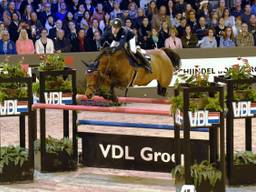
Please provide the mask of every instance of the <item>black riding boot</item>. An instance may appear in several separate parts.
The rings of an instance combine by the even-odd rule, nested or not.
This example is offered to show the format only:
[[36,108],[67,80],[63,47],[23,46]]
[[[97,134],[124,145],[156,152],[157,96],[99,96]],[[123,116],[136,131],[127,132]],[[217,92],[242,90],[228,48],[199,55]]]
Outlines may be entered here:
[[135,55],[138,57],[141,62],[143,66],[147,71],[152,73],[152,71],[151,64],[149,62],[144,56],[141,52],[137,51]]

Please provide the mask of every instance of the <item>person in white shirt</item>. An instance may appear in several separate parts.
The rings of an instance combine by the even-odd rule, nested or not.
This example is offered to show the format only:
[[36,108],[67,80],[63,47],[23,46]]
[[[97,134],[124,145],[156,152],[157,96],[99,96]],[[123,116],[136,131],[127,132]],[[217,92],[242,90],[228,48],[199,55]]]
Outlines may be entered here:
[[48,33],[47,28],[46,30],[45,28],[41,30],[41,35],[40,39],[38,39],[35,43],[35,47],[37,55],[38,54],[50,54],[54,53],[54,46],[53,41],[49,38],[47,38]]

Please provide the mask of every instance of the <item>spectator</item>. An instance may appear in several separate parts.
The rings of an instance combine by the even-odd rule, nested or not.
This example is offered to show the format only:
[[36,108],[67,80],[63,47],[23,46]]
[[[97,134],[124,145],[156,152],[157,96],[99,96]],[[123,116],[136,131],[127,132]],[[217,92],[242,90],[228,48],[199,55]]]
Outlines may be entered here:
[[193,10],[192,9],[189,13],[188,21],[188,25],[190,25],[193,33],[196,31],[197,27],[196,12]]
[[16,48],[17,54],[34,54],[35,50],[33,41],[32,40],[28,38],[28,34],[26,30],[25,29],[21,29],[20,32],[18,40],[16,42]]
[[114,0],[105,0],[107,1],[103,1],[103,8],[106,13],[110,14],[113,10],[113,6]]
[[31,14],[33,10],[31,5],[29,3],[26,7],[24,14],[22,16],[22,20],[28,21],[31,20]]
[[216,32],[216,38],[218,47],[219,46],[220,38],[223,37],[224,32],[226,28],[225,25],[224,19],[222,16],[219,20],[219,25],[215,28]]
[[219,5],[217,9],[216,10],[217,15],[218,17],[222,17],[224,12],[225,6],[226,8],[225,4],[225,0],[220,0],[219,3]]
[[87,39],[88,41],[92,41],[93,37],[94,37],[94,33],[97,31],[99,31],[101,34],[102,32],[99,27],[99,24],[97,19],[93,19],[93,21],[92,26],[88,29],[87,34]]
[[1,41],[3,31],[7,30],[6,29],[6,28],[3,22],[0,22],[0,39]]
[[203,37],[203,39],[197,43],[200,45],[200,48],[217,48],[217,42],[214,35],[214,30],[213,28],[209,28],[208,31],[207,36]]
[[3,12],[3,21],[7,27],[8,26],[9,26],[11,22],[12,18],[12,15],[15,13],[20,19],[20,13],[16,10],[15,9],[15,4],[12,0],[10,3],[9,1],[8,8],[8,9]]
[[245,23],[242,24],[241,32],[238,34],[237,39],[237,46],[240,47],[247,47],[254,46],[254,40],[253,35],[249,32],[248,31],[248,25]]
[[100,21],[99,27],[103,33],[104,30],[105,32],[105,29],[109,27],[111,23],[110,22],[110,16],[107,12],[104,16],[104,19]]
[[242,15],[243,11],[242,12],[241,0],[235,0],[235,6],[231,8],[231,15],[235,17],[240,16]]
[[16,51],[14,42],[11,39],[10,41],[10,36],[8,31],[6,30],[4,31],[3,31],[2,35],[2,39],[0,41],[0,54],[16,54]]
[[178,12],[177,12],[175,16],[175,18],[170,18],[171,25],[177,28],[180,26],[181,21],[182,17],[182,13]]
[[192,4],[187,3],[189,4],[186,4],[185,17],[188,18],[189,17],[189,13],[190,11],[194,11],[195,13],[195,11],[191,5]]
[[181,13],[183,15],[185,15],[186,5],[186,3],[184,3],[184,0],[180,0],[176,3],[175,7],[175,11]]
[[250,18],[248,25],[248,31],[253,33],[256,29],[256,16],[255,15],[251,15]]
[[250,15],[251,17],[251,8],[250,4],[247,4],[246,6],[245,4],[244,13],[242,13],[241,18],[243,23],[249,23]]
[[256,0],[253,0],[253,1],[251,9],[251,13],[254,15],[256,15]]
[[[140,8],[138,8],[138,17],[133,21],[135,22],[133,22],[135,27],[138,28],[141,26],[142,22],[142,21],[145,16],[144,10]],[[150,22],[150,19],[149,20]]]
[[23,15],[25,10],[27,6],[28,5],[29,5],[33,8],[31,9],[35,11],[39,8],[38,5],[38,1],[36,0],[23,0],[20,5],[19,9],[15,9],[18,10],[19,10],[20,14]]
[[89,11],[85,11],[82,19],[80,23],[80,29],[84,29],[85,31],[86,33],[88,29],[89,29],[91,21],[91,17],[90,16]]
[[129,17],[130,19],[135,20],[136,19],[138,15],[137,14],[137,8],[138,10],[136,3],[135,2],[131,2],[128,7],[129,13]]
[[153,15],[157,15],[158,13],[158,11],[155,0],[151,0],[148,7],[146,14],[146,15],[149,19],[151,21],[153,17]]
[[209,8],[209,1],[202,1],[201,0],[200,5],[198,12],[198,17],[203,17],[201,16],[205,17],[206,23],[207,24],[211,23],[210,22],[210,14],[211,10]]
[[70,12],[67,12],[66,16],[63,21],[63,27],[64,31],[67,31],[68,30],[68,26],[69,22],[72,22],[70,21],[75,22],[74,16],[72,12],[68,11]]
[[124,27],[131,30],[133,29],[133,24],[131,19],[130,18],[126,18],[125,21],[125,26]]
[[46,27],[47,31],[50,31],[51,29],[56,27],[54,21],[54,19],[52,15],[49,15],[47,18],[47,20],[45,24],[45,29]]
[[218,25],[219,18],[217,12],[215,11],[214,10],[211,14],[211,20],[209,26],[213,28],[216,28]]
[[47,33],[47,31],[44,27],[41,31],[41,35],[40,39],[38,39],[35,43],[35,49],[37,54],[50,54],[54,53],[54,46],[53,41],[49,38],[47,38],[48,31]]
[[57,53],[68,52],[72,51],[71,50],[71,47],[70,40],[64,37],[65,33],[64,30],[61,29],[57,31],[57,35],[55,40],[54,41],[54,48]]
[[118,1],[114,1],[113,6],[114,9],[113,10],[110,14],[110,16],[111,20],[112,20],[117,17],[119,18],[123,18],[123,13],[121,9],[120,8],[120,3]]
[[67,8],[66,3],[62,2],[61,4],[60,2],[60,9],[56,14],[56,19],[59,20],[63,21],[66,17],[67,12]]
[[72,47],[71,50],[74,51],[78,45],[77,44],[77,30],[74,22],[70,21],[68,27],[68,31],[67,29],[66,35],[69,39],[71,43]]
[[12,16],[12,20],[9,26],[8,27],[8,31],[10,35],[11,33],[10,39],[14,42],[16,42],[17,38],[18,40],[19,34],[19,23],[20,25],[19,20],[20,20],[18,15],[17,13],[13,13]]
[[57,20],[56,22],[56,26],[51,29],[50,28],[49,34],[49,38],[53,39],[52,40],[56,38],[56,34],[58,30],[63,29],[63,24],[61,20]]
[[151,29],[151,25],[150,27],[149,21],[147,17],[144,17],[142,24],[138,31],[139,39],[140,44],[142,49],[150,49],[148,48],[149,46],[149,40]]
[[173,0],[169,0],[168,3],[167,9],[167,13],[170,17],[170,19],[174,18],[175,14],[175,10]]
[[192,31],[191,27],[188,24],[185,28],[185,33],[181,39],[182,40],[182,44],[183,48],[196,48],[198,43],[198,39],[197,39],[196,35],[193,34]]
[[43,10],[39,12],[38,18],[43,26],[45,26],[47,19],[49,15],[53,16],[54,20],[55,18],[54,12],[53,14],[51,11],[51,5],[50,3],[46,3],[44,6],[44,9]]
[[34,12],[32,12],[31,15],[31,19],[28,23],[28,24],[30,27],[31,34],[31,38],[35,43],[36,39],[38,39],[40,35],[40,32],[42,28],[41,22],[37,19],[37,14]]
[[92,18],[96,18],[98,21],[99,22],[104,19],[104,16],[105,14],[103,10],[103,6],[102,3],[98,3],[97,6],[97,7],[93,14]]
[[235,22],[235,26],[232,27],[234,36],[236,39],[237,35],[241,32],[242,25],[242,21],[240,16],[238,16],[237,18],[236,16]]
[[78,39],[77,45],[78,45],[76,49],[76,51],[80,52],[84,52],[87,51],[86,43],[85,30],[81,29],[80,29],[78,33],[78,36],[77,41]]
[[225,48],[231,48],[236,46],[235,44],[235,40],[234,35],[232,29],[232,27],[227,27],[225,30],[224,35],[223,33],[223,37],[221,37],[220,42],[220,46],[218,47]]
[[71,0],[73,1],[67,1],[67,4],[69,2],[69,6],[68,7],[70,12],[72,12],[72,14],[73,14],[78,11],[79,3],[80,5],[79,0]]
[[170,30],[170,37],[165,40],[165,48],[178,49],[182,48],[182,44],[181,39],[177,37],[178,32],[176,28],[175,27],[171,27]]
[[157,30],[154,28],[152,28],[151,34],[149,38],[147,49],[150,49],[161,48],[159,40],[159,38]]
[[230,16],[229,11],[229,9],[227,8],[225,8],[223,13],[224,23],[224,24],[227,28],[228,26],[231,27],[235,25],[235,20],[234,16]]
[[82,20],[84,13],[86,10],[87,9],[85,9],[83,4],[80,4],[77,13],[76,11],[74,15],[74,19],[75,19],[77,23],[80,23],[81,19]]
[[[82,7],[84,7],[84,11],[89,11],[90,15],[94,15],[93,14],[95,10],[93,6],[92,5],[92,1],[90,0],[85,0],[85,6]],[[80,3],[79,7],[80,9],[80,5],[81,5]]]
[[187,21],[185,17],[184,16],[181,20],[180,25],[177,29],[178,31],[178,37],[181,38],[185,33],[185,29],[187,25]]
[[199,40],[201,40],[206,34],[208,27],[206,25],[206,21],[205,17],[201,16],[199,19],[199,24],[197,30],[196,28],[196,32],[195,32],[198,39]]
[[151,1],[152,0],[140,0],[140,6],[142,9],[146,9]]
[[93,37],[93,39],[87,44],[88,48],[87,50],[90,51],[98,51],[101,47],[100,41],[101,39],[101,33],[99,31],[95,31]]
[[170,26],[168,22],[166,21],[165,20],[162,24],[161,29],[159,32],[159,43],[160,47],[164,47],[165,43],[165,41],[169,36],[169,30]]
[[152,20],[152,27],[157,28],[159,29],[162,23],[162,22],[167,21],[169,24],[170,20],[170,16],[167,15],[166,7],[165,6],[161,6],[159,10],[159,13],[157,15],[153,15]]

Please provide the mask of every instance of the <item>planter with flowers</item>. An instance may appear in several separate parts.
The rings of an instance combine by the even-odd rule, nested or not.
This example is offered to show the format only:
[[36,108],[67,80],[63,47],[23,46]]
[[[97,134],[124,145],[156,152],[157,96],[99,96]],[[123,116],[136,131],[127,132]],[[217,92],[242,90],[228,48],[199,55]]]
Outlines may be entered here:
[[255,184],[256,182],[255,171],[256,173],[256,165],[254,161],[250,161],[251,155],[252,157],[252,152],[235,152],[234,145],[234,119],[245,119],[245,147],[246,151],[252,151],[252,120],[255,116],[254,111],[252,108],[255,104],[256,100],[256,90],[255,92],[256,77],[252,75],[251,71],[251,67],[247,59],[239,58],[237,59],[243,63],[234,65],[228,70],[225,76],[216,77],[214,82],[220,82],[225,83],[227,87],[227,91],[226,104],[228,110],[226,117],[226,131],[227,171],[228,180],[230,185],[236,185]]
[[[28,76],[26,72],[22,66],[22,60],[18,63],[9,63],[8,56],[0,65],[0,117],[3,118],[7,116],[15,116],[20,118],[19,132],[20,144],[19,146],[12,145],[8,146],[0,146],[0,182],[13,182],[18,181],[33,180],[34,167],[33,152],[33,137],[32,133],[34,128],[32,124],[34,116],[34,114],[31,109],[32,104],[33,100],[32,95],[32,78]],[[28,139],[29,143],[27,148],[26,146],[26,137],[25,116],[28,116]],[[24,111],[20,111],[19,108],[21,104],[27,109]],[[5,134],[2,130],[0,134]]]
[[[201,192],[202,191],[225,192],[224,164],[225,160],[224,151],[224,91],[223,87],[215,83],[208,82],[208,75],[197,73],[195,75],[187,76],[180,76],[182,83],[176,82],[175,96],[172,100],[172,113],[174,114],[175,138],[177,149],[175,159],[178,167],[175,168],[173,172],[176,182],[180,180],[187,184],[194,183],[197,191]],[[201,129],[201,128],[209,133],[209,152],[210,156],[205,161],[199,162],[192,159],[190,131],[193,129]],[[184,154],[184,167],[179,166],[180,162],[181,150]],[[180,130],[183,130],[183,135],[184,145],[181,146]],[[208,130],[204,129],[208,128]]]
[[[39,72],[38,76],[39,82],[33,85],[34,90],[39,96],[39,103],[56,104],[76,104],[76,71],[71,68],[65,67],[64,59],[62,55],[56,54],[51,55],[47,55],[43,57],[39,67]],[[76,167],[76,145],[73,147],[73,143],[76,143],[76,139],[77,138],[73,137],[73,142],[69,138],[69,111],[64,109],[63,114],[63,139],[59,140],[51,138],[53,137],[46,138],[46,124],[45,120],[46,114],[45,109],[40,109],[40,140],[38,140],[36,146],[40,146],[35,154],[35,160],[36,168],[43,172],[50,172],[65,171],[74,170]],[[76,129],[76,112],[72,110],[72,130]]]

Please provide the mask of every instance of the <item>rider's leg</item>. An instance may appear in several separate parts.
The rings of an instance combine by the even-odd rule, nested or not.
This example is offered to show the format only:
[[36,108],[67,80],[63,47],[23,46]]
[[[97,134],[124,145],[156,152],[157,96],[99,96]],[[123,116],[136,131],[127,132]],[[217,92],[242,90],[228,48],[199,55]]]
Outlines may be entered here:
[[137,50],[135,37],[133,38],[129,41],[129,45],[130,49],[140,60],[141,62],[142,60],[143,64],[148,71],[152,72],[151,66],[147,59],[143,56],[143,54],[138,51]]

